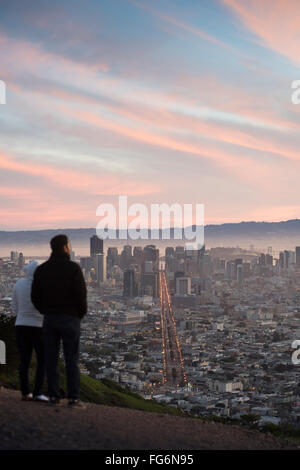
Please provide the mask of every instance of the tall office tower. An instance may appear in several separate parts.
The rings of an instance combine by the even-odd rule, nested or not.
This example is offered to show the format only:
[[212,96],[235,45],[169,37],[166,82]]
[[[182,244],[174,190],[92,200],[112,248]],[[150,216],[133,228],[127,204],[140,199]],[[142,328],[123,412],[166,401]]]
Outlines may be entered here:
[[251,266],[249,262],[245,262],[244,264],[243,262],[243,277],[244,279],[250,277],[251,273]]
[[138,295],[138,282],[137,273],[133,270],[135,269],[129,269],[124,271],[123,284],[123,295],[126,297],[137,297]]
[[10,256],[10,260],[16,262],[16,261],[18,257],[18,252],[16,251],[11,251]]
[[175,252],[174,247],[166,247],[165,252],[165,256],[166,258],[170,256],[174,256],[175,254]]
[[71,253],[70,257],[72,261],[75,261],[75,252],[73,251],[71,251]]
[[296,246],[295,250],[296,260],[296,267],[299,268],[300,268],[300,246]]
[[193,254],[191,251],[190,254],[191,255],[187,255],[185,261],[185,272],[190,275],[198,276],[199,269],[198,264],[197,251],[195,250],[193,250]]
[[160,250],[156,249],[155,245],[146,245],[143,250],[143,255],[144,261],[143,272],[145,269],[145,262],[148,261],[152,261],[153,263],[153,271],[158,271],[159,269],[159,251]]
[[18,265],[21,269],[24,266],[25,262],[24,258],[23,253],[20,253],[18,259]]
[[288,269],[290,262],[290,254],[288,250],[284,250],[284,268],[287,269]]
[[210,255],[206,253],[205,252],[203,259],[203,274],[204,276],[208,276],[212,274],[213,270],[212,260]]
[[99,253],[93,255],[94,262],[96,274],[96,278],[98,282],[104,282],[106,279],[106,258],[104,254],[103,253]]
[[266,255],[263,253],[261,253],[259,257],[259,265],[264,266],[266,265]]
[[158,272],[148,273],[143,272],[141,275],[141,290],[143,295],[151,295],[156,298],[159,297],[159,274]]
[[205,245],[204,244],[202,248],[198,250],[198,270],[200,277],[204,276],[204,269],[205,271],[204,265],[205,247]]
[[272,246],[269,246],[268,249],[267,253],[270,255],[272,255]]
[[267,253],[266,256],[266,265],[269,266],[273,266],[273,256],[271,254]]
[[237,267],[238,265],[242,265],[243,261],[242,258],[236,258],[234,261],[234,279],[237,279]]
[[236,266],[234,261],[228,261],[226,264],[226,275],[227,279],[236,279],[235,270]]
[[132,262],[132,247],[129,245],[125,245],[123,248],[123,249],[120,256],[120,267],[123,269],[125,269],[129,267]]
[[175,251],[173,247],[166,247],[165,252],[165,268],[167,273],[174,272],[173,266],[174,264],[173,260],[174,260]]
[[205,252],[205,245],[203,245],[200,249],[196,250],[198,251],[198,259],[204,256]]
[[90,239],[90,255],[91,257],[96,254],[103,254],[103,239],[102,239],[96,236],[98,235],[93,235]]
[[243,266],[242,264],[238,264],[237,267],[237,279],[238,283],[242,283],[243,279]]
[[153,270],[154,265],[153,267],[153,261],[147,261],[147,259],[144,263],[144,272],[147,273],[151,273],[155,270]]
[[190,295],[191,293],[191,278],[189,277],[178,277],[180,276],[176,277],[176,294],[186,295]]
[[295,252],[291,250],[287,251],[289,252],[289,267],[291,264],[295,264]]
[[113,266],[118,265],[119,263],[119,258],[118,249],[115,247],[108,247],[107,252],[107,271],[110,272],[112,271]]
[[143,259],[143,248],[140,246],[135,246],[133,250],[133,263],[137,265],[138,265],[140,270],[142,269]]
[[284,252],[280,252],[279,255],[279,267],[282,269],[284,269],[285,266],[283,265],[285,264],[284,261]]

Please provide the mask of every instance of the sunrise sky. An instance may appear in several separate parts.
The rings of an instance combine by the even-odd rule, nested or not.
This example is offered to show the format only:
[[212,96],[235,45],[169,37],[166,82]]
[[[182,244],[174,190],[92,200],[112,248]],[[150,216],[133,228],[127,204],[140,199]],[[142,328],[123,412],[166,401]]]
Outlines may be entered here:
[[300,217],[300,106],[291,103],[291,82],[300,78],[300,20],[298,0],[147,0],[102,0],[0,1],[0,79],[5,81],[7,89],[7,105],[0,105],[0,230],[78,227],[93,227],[97,224],[96,209],[100,203],[117,202],[118,195],[127,195],[130,203],[200,203],[205,205],[205,224],[255,220],[276,221]]

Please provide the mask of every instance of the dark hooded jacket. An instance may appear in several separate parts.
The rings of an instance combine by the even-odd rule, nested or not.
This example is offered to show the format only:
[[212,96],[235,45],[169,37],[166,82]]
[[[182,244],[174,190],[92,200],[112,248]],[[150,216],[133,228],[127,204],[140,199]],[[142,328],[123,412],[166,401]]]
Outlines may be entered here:
[[70,256],[66,253],[56,253],[52,252],[50,258],[36,269],[33,280],[31,294],[32,303],[41,314],[66,314],[81,318],[87,313],[87,291],[85,281],[80,266],[76,263],[70,260]]

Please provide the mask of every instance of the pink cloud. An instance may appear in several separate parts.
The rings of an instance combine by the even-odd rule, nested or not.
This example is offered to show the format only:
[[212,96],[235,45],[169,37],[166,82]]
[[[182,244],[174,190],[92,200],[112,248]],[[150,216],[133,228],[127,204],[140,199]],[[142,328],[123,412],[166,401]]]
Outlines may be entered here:
[[225,4],[232,8],[245,25],[262,40],[263,44],[269,48],[289,58],[290,60],[299,65],[300,61],[299,52],[299,44],[300,18],[298,13],[299,7],[299,0],[266,0],[261,1],[253,0],[223,0]]
[[111,175],[100,170],[91,172],[79,168],[78,170],[65,167],[65,168],[38,163],[32,160],[23,161],[17,160],[11,156],[0,152],[0,168],[7,170],[14,171],[42,178],[63,188],[81,191],[91,195],[104,194],[110,195],[119,194],[136,195],[151,194],[158,191],[158,185],[155,183],[150,183],[139,181],[131,180],[123,176],[117,176]]
[[260,177],[262,178],[261,182],[265,188],[269,179],[265,178],[269,175],[270,167],[263,162],[258,162],[240,153],[236,157],[232,152],[221,149],[212,141],[211,145],[198,143],[189,143],[181,139],[172,137],[165,135],[159,131],[148,130],[142,127],[133,127],[100,117],[98,114],[73,108],[66,106],[61,106],[61,112],[78,120],[88,125],[91,125],[114,132],[124,137],[140,142],[145,143],[150,146],[155,146],[193,155],[202,158],[210,159],[217,165],[246,182],[251,183],[260,184]]

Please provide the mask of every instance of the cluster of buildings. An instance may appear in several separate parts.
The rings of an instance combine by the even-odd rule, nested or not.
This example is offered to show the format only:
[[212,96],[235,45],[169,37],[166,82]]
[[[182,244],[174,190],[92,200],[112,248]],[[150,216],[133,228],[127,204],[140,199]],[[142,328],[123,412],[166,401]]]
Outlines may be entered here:
[[89,280],[98,283],[105,282],[106,278],[106,257],[103,251],[103,240],[94,235],[90,239],[90,257],[80,257],[80,265],[85,276],[88,282]]
[[[270,246],[265,254],[236,248],[219,248],[188,250],[184,246],[167,247],[162,254],[156,246],[134,247],[127,245],[119,252],[114,246],[104,252],[103,241],[94,236],[90,241],[90,257],[74,258],[82,267],[88,286],[88,315],[82,320],[81,371],[99,379],[106,377],[143,395],[202,416],[216,415],[237,418],[248,414],[257,415],[260,422],[300,424],[300,365],[292,363],[293,341],[300,340],[300,246],[293,251],[284,250],[275,257]],[[161,317],[159,293],[159,269],[165,270],[171,296],[178,337],[180,342],[188,384],[184,387],[169,387],[163,384],[163,366],[161,332]],[[22,272],[18,257],[0,260],[0,310],[9,313],[9,301],[13,285]]]

